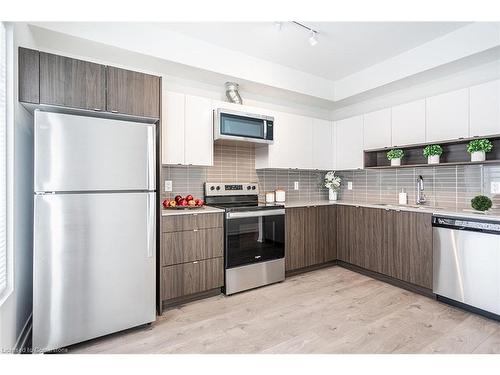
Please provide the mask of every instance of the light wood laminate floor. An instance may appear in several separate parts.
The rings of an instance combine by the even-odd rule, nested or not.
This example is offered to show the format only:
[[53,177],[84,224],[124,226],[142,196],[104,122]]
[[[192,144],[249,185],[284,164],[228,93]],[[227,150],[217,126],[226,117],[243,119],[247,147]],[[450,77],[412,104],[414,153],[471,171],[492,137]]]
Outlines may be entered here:
[[288,278],[285,282],[227,297],[221,295],[192,303],[166,311],[151,327],[131,330],[71,347],[69,353],[500,353],[500,323],[490,320],[339,267],[331,267]]

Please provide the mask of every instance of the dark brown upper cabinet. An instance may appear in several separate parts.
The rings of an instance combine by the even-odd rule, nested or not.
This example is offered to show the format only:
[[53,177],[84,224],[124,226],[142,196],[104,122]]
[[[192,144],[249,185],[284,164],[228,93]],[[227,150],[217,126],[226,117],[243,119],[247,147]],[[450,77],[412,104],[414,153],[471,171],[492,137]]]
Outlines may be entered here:
[[113,67],[108,67],[107,72],[107,111],[131,115],[148,117],[159,118],[160,114],[160,78],[156,76],[141,73]]
[[52,54],[40,52],[40,103],[44,104],[86,109],[100,111],[104,111],[106,107],[106,98],[105,94],[106,86],[106,66]]
[[19,101],[29,103],[37,104],[40,102],[39,91],[39,71],[40,55],[39,51],[19,47],[18,52],[19,87]]

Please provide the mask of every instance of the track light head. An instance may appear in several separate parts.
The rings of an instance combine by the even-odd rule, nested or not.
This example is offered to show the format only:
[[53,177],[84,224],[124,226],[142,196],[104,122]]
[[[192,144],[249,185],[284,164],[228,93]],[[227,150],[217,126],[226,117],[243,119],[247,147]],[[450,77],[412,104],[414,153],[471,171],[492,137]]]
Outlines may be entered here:
[[309,42],[311,46],[315,46],[318,42],[317,38],[316,33],[315,31],[311,30],[311,33],[309,38]]

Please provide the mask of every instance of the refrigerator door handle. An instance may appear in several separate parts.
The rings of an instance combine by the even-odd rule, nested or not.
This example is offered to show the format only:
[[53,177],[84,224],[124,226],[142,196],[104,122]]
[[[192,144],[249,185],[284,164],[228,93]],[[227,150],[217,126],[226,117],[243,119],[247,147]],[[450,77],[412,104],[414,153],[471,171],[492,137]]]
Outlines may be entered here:
[[147,136],[148,152],[147,160],[148,176],[148,190],[155,190],[156,188],[155,174],[156,158],[155,130],[156,128],[154,124],[148,126]]
[[155,218],[155,193],[151,192],[153,193],[148,193],[147,198],[148,202],[147,203],[148,207],[147,208],[147,257],[152,258],[154,254],[155,246],[156,227]]

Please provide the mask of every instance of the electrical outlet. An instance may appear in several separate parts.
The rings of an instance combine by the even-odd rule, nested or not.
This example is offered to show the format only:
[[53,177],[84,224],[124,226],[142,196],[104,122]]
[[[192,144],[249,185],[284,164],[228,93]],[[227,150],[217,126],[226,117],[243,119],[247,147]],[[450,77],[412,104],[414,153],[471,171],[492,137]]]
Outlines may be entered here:
[[296,181],[294,183],[294,190],[299,190],[299,183],[300,182]]
[[172,185],[172,181],[170,180],[165,180],[165,192],[172,192],[173,187]]
[[348,187],[347,185],[348,190],[352,190],[353,189],[353,185],[352,181],[348,181]]
[[500,194],[500,182],[491,182],[490,190],[491,194]]

